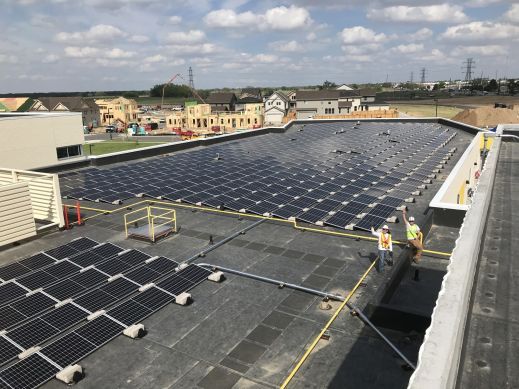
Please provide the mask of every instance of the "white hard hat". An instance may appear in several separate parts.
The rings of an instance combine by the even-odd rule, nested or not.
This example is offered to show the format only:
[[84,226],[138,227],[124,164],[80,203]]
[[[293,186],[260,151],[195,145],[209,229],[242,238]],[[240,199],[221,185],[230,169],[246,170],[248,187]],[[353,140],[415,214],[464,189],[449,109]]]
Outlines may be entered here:
[[386,225],[385,225],[381,228],[384,229],[388,229],[390,228]]
[[410,216],[409,219],[409,221],[415,221],[415,218],[412,216]]

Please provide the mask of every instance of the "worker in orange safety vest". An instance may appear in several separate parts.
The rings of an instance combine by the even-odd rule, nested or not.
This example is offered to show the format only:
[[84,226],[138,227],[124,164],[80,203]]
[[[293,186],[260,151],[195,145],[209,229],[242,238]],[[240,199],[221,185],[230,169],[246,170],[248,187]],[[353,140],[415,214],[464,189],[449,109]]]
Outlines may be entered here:
[[392,252],[393,248],[392,243],[391,234],[387,225],[384,225],[381,231],[376,231],[372,226],[371,229],[372,235],[377,236],[378,238],[378,252],[377,271],[381,273],[384,269],[384,265],[386,262],[391,266],[393,265],[392,256]]

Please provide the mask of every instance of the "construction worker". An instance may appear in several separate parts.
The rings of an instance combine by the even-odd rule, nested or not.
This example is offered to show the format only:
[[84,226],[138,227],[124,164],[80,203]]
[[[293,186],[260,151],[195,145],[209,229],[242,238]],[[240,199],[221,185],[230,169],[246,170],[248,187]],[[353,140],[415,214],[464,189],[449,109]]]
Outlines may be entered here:
[[419,227],[415,224],[415,220],[413,216],[410,216],[407,220],[406,215],[406,211],[405,208],[402,212],[404,222],[406,226],[406,232],[408,244],[412,247],[412,249],[416,251],[412,258],[413,262],[417,263],[420,261],[423,250],[423,246],[421,240],[422,235]]
[[378,272],[382,272],[384,269],[384,265],[386,261],[391,267],[393,261],[389,258],[392,257],[392,243],[391,234],[387,225],[384,225],[381,231],[375,231],[373,227],[371,227],[372,236],[373,235],[378,237],[378,257],[377,268]]

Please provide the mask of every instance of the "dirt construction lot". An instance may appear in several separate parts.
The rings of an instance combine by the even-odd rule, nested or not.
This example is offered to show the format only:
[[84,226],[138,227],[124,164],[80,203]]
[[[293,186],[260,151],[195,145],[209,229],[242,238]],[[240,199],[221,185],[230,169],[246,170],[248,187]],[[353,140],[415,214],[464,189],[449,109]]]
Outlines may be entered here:
[[[447,98],[442,98],[438,99],[438,106],[450,106],[464,108],[474,108],[482,106],[494,106],[495,103],[499,103],[509,105],[519,105],[519,95],[513,96],[488,95],[486,96],[463,96]],[[435,105],[433,98],[428,100],[424,100],[394,101],[389,103],[411,105]]]

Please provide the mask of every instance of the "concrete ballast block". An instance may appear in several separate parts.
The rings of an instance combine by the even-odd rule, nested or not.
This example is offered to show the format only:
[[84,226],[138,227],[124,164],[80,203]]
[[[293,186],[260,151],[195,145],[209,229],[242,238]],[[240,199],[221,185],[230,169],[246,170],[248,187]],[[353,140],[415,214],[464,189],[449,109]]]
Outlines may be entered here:
[[56,379],[57,379],[67,384],[69,384],[77,382],[83,378],[84,377],[83,370],[81,366],[77,364],[73,365],[70,365],[65,368],[56,374]]
[[220,282],[224,280],[225,278],[224,273],[221,271],[216,271],[212,273],[207,277],[208,280],[216,282]]
[[42,348],[38,346],[33,346],[35,347],[32,347],[17,355],[19,359],[24,359],[33,354],[37,352]]
[[181,305],[188,305],[191,300],[191,294],[187,293],[188,292],[184,292],[176,296],[175,301],[176,304]]
[[132,339],[141,338],[145,335],[146,331],[144,325],[142,324],[135,324],[126,328],[123,332],[124,335]]

